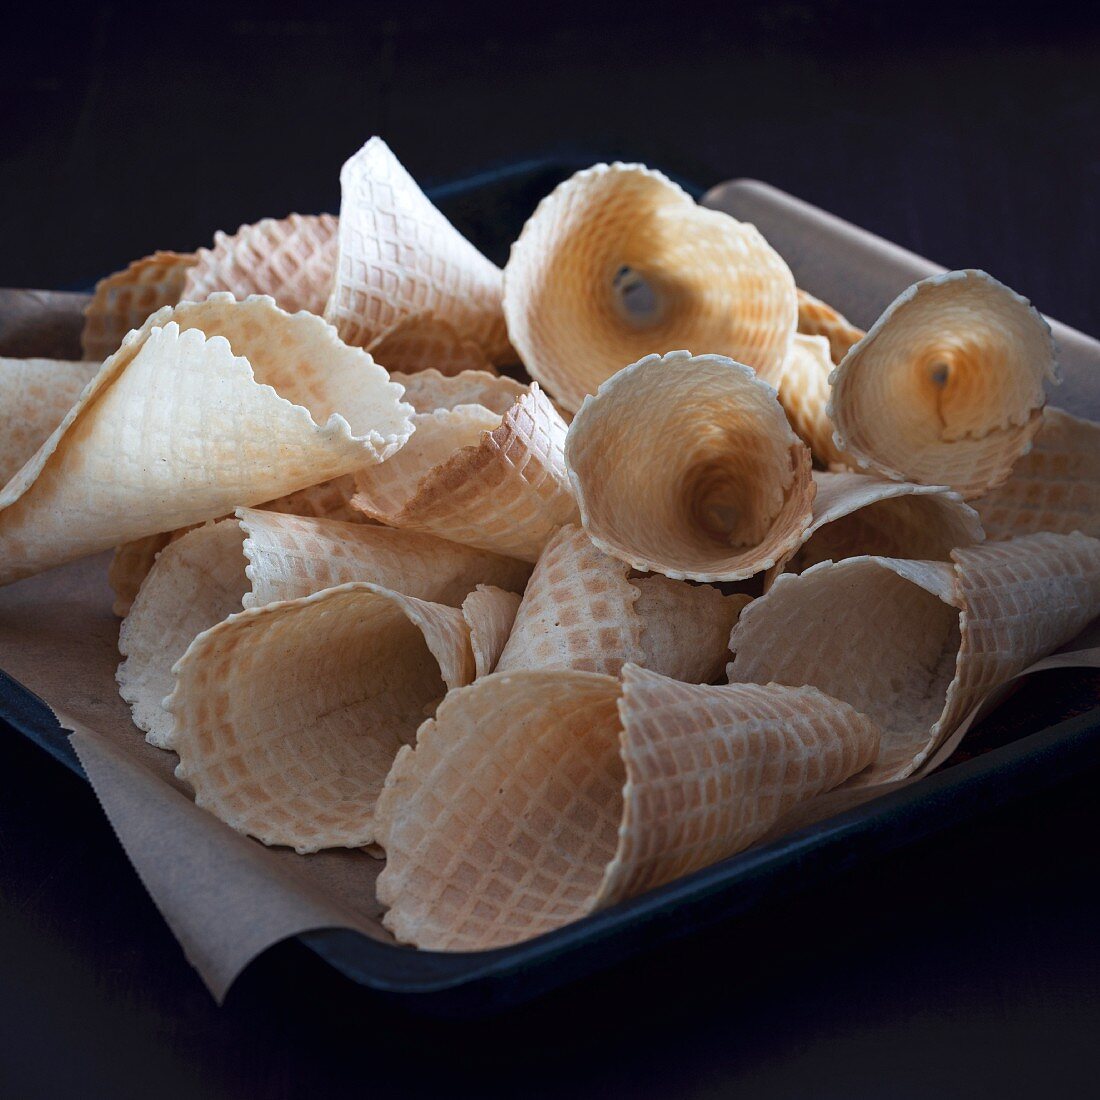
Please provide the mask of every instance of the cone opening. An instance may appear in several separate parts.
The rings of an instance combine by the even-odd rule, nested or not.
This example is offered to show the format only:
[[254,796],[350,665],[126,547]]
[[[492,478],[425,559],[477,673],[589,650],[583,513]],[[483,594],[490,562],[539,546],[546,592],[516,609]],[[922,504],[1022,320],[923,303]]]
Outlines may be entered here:
[[192,783],[198,802],[240,830],[269,844],[290,845],[302,853],[324,847],[364,845],[374,840],[373,809],[397,750],[414,739],[417,727],[447,690],[423,632],[409,619],[398,602],[372,592],[330,590],[321,597],[245,613],[198,640],[180,663],[176,691],[170,701],[176,722],[171,745],[182,758],[178,774]]
[[422,946],[450,949],[480,949],[531,938],[584,915],[592,908],[606,867],[617,850],[625,770],[619,751],[618,685],[608,677],[574,672],[498,673],[448,697],[434,721],[424,726],[415,752],[402,756],[390,777],[380,810],[380,835],[389,863],[378,884],[379,899],[393,907],[385,920],[398,936]]
[[1037,428],[1038,411],[1044,402],[1043,380],[1055,377],[1052,343],[1045,323],[1025,300],[981,272],[960,272],[919,283],[896,301],[838,368],[831,407],[839,433],[851,451],[881,471],[925,484],[949,484],[971,497],[1002,480]]
[[662,359],[651,357],[618,374],[578,415],[570,429],[566,451],[587,528],[596,542],[637,567],[706,580],[745,568],[744,577],[758,570],[742,559],[752,555],[791,509],[809,514],[809,498],[800,499],[794,485],[799,460],[803,460],[808,478],[809,456],[794,437],[773,392],[745,368],[719,356],[686,357],[677,352]]

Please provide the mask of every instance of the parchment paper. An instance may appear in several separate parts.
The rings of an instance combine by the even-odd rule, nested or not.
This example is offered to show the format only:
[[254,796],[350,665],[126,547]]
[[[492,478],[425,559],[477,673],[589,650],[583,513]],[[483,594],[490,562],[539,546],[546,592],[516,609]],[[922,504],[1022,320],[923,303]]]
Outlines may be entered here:
[[[301,858],[289,850],[270,849],[237,833],[194,805],[185,787],[173,775],[175,756],[148,746],[133,724],[116,686],[118,620],[111,612],[112,597],[106,578],[107,554],[66,566],[0,589],[0,667],[44,700],[67,728],[100,802],[133,865],[189,959],[219,1001],[242,969],[266,947],[303,931],[342,926],[392,944],[381,924],[373,886],[382,864],[362,851],[329,851]],[[904,275],[914,265],[933,266],[760,184],[729,184],[710,193],[709,202],[756,221],[788,259],[800,284],[848,312],[855,322],[865,324],[909,282],[929,272]],[[80,313],[85,296],[32,291],[0,291],[0,355],[79,358]],[[1070,334],[1075,356],[1071,410],[1100,415],[1100,345],[1079,334]],[[1100,649],[1046,660],[1043,668],[1083,662],[1100,664]]]

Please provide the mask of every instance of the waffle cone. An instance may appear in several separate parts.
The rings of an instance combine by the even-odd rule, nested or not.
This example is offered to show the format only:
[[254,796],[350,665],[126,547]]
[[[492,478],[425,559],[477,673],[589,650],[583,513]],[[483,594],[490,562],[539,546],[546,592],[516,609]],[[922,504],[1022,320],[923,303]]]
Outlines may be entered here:
[[[331,519],[354,523],[370,524],[374,522],[350,504],[354,491],[354,477],[349,474],[294,492],[259,505],[261,509],[291,515]],[[170,542],[195,528],[190,526],[173,531],[143,537],[116,547],[109,569],[109,580],[115,595],[113,610],[116,615],[126,616],[142,583],[153,565],[157,554]]]
[[654,577],[628,580],[629,566],[595,547],[582,528],[571,525],[563,527],[546,546],[529,581],[513,627],[496,668],[500,672],[560,668],[617,676],[628,661],[687,681],[702,682],[719,676],[727,655],[729,633],[747,597],[724,597],[717,589]]
[[447,321],[426,312],[403,317],[370,342],[367,348],[375,359],[392,372],[414,373],[431,369],[448,376],[467,371],[494,371],[490,360],[484,348],[474,340],[465,338]]
[[446,218],[434,207],[381,139],[374,137],[343,165],[340,176],[342,192],[336,277],[325,315],[347,343],[364,347],[393,329],[396,323],[426,311],[451,326],[460,337],[477,342],[493,360],[508,353],[508,345],[501,305],[501,272],[456,231]]
[[789,269],[754,227],[697,205],[684,191],[661,174],[636,164],[601,164],[576,174],[543,199],[513,246],[505,271],[504,309],[510,337],[528,371],[569,411],[577,411],[582,401],[616,371],[650,353],[683,346],[726,355],[767,374],[782,366],[796,322],[795,286]]
[[739,580],[769,569],[798,546],[811,519],[814,488],[809,451],[791,429],[771,387],[757,378],[751,368],[716,355],[691,356],[685,351],[647,357],[611,377],[583,405],[567,432],[566,459],[584,526],[597,546],[639,569],[703,581]]
[[485,660],[496,661],[495,639],[501,631],[502,605],[514,600],[513,609],[530,571],[529,565],[417,533],[241,508],[236,517],[195,529],[164,546],[135,598],[120,632],[119,647],[124,659],[117,674],[121,695],[132,706],[134,721],[152,744],[166,748],[172,722],[162,703],[173,687],[172,667],[197,635],[238,611],[302,597],[353,581],[364,581],[421,599],[458,608],[481,582],[513,590],[504,594],[494,587],[466,613],[470,626],[478,628],[478,643]]
[[567,426],[535,384],[500,416],[478,405],[464,405],[415,416],[416,431],[409,445],[388,462],[358,471],[355,504],[372,518],[389,525],[428,533],[533,563],[555,530],[577,516],[565,468],[563,447]]
[[196,803],[238,830],[271,845],[288,845],[303,853],[330,847],[360,847],[375,841],[374,805],[397,749],[413,739],[418,724],[447,691],[469,682],[475,674],[468,629],[459,610],[403,596],[371,584],[351,583],[296,600],[275,603],[236,614],[196,637],[176,666],[176,687],[166,703],[173,720],[169,744],[181,757],[176,774],[194,789]]
[[973,502],[990,538],[998,539],[1044,531],[1068,534],[1076,530],[1093,537],[1100,537],[1100,425],[1048,406],[1044,410],[1041,424],[1030,451],[1017,461],[1008,480],[988,494]]
[[1045,380],[1057,381],[1057,369],[1049,327],[1026,300],[981,271],[958,271],[919,281],[897,298],[836,369],[828,413],[837,428],[836,442],[863,466],[892,479],[948,486],[968,499],[984,495],[1006,479],[1015,461],[1025,453],[1041,422]]
[[8,483],[57,427],[77,400],[84,387],[100,368],[98,363],[84,361],[61,361],[37,358],[31,359],[0,358],[0,488]]
[[493,672],[511,631],[521,599],[516,593],[485,585],[479,585],[463,600],[462,613],[470,632],[470,640],[477,678]]
[[174,305],[181,300],[188,272],[196,261],[195,255],[159,250],[153,255],[133,262],[124,270],[108,276],[97,283],[92,299],[85,308],[85,321],[81,339],[84,359],[101,362],[118,351],[127,333],[142,326],[148,317],[164,307]]
[[453,409],[460,405],[478,405],[501,416],[523,395],[529,391],[529,387],[506,377],[479,370],[464,371],[450,376],[436,369],[425,369],[412,374],[391,371],[391,379],[405,387],[404,400],[413,406],[417,413],[431,413],[441,409]]
[[865,334],[831,306],[801,289],[797,289],[797,306],[798,310],[797,331],[804,335],[825,337],[828,342],[831,361],[838,365],[847,353]]
[[252,225],[243,225],[231,236],[219,231],[215,233],[213,249],[199,249],[186,275],[181,298],[200,302],[214,292],[227,292],[240,301],[255,294],[271,296],[281,308],[289,312],[305,310],[318,315],[323,313],[333,281],[337,250],[337,219],[330,214],[308,215],[291,214],[285,219],[266,218]]
[[774,380],[780,402],[794,431],[810,449],[814,460],[826,469],[854,466],[855,461],[838,448],[833,439],[834,427],[826,412],[830,393],[829,378],[833,369],[825,336],[808,336],[799,334],[793,338],[787,359]]
[[729,644],[736,655],[728,670],[731,682],[810,684],[868,714],[882,729],[882,746],[874,765],[853,782],[871,784],[902,778],[914,772],[987,692],[1076,635],[1100,610],[1100,543],[1085,536],[1041,535],[959,549],[952,554],[954,564],[868,557],[821,563],[800,575],[781,575],[767,595],[748,606],[734,630]]
[[179,528],[227,513],[239,504],[254,504],[319,483],[390,455],[409,438],[411,409],[399,401],[400,390],[365,352],[342,346],[329,326],[308,314],[287,315],[264,297],[238,303],[220,294],[202,304],[186,303],[157,313],[106,362],[54,433],[0,494],[0,584],[141,537]]
[[953,549],[983,541],[983,529],[977,513],[958,494],[944,488],[889,481],[860,474],[814,472],[817,489],[813,505],[813,519],[803,536],[804,542],[784,564],[771,572],[800,572],[819,562],[865,555],[947,561]]
[[815,691],[803,689],[691,686],[627,665],[622,684],[609,676],[566,670],[498,673],[448,696],[418,734],[416,747],[400,750],[379,802],[376,821],[388,862],[377,883],[378,900],[390,908],[383,921],[400,940],[436,950],[479,950],[523,941],[727,856],[751,844],[783,810],[842,781],[873,757],[878,733],[866,718]]

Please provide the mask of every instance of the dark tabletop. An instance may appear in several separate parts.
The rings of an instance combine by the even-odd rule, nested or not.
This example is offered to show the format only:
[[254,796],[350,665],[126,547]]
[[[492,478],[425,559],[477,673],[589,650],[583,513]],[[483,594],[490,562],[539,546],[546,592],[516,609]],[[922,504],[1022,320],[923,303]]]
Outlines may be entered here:
[[[704,184],[740,175],[762,178],[949,266],[983,266],[1066,323],[1099,334],[1097,188],[1100,170],[1100,29],[1051,5],[878,4],[728,3],[710,13],[683,5],[554,5],[553,20],[468,4],[403,3],[295,9],[272,4],[235,14],[205,4],[29,6],[0,27],[0,285],[78,288],[156,248],[192,249],[259,216],[338,209],[338,165],[372,133],[380,133],[419,180],[430,184],[528,158],[640,159]],[[272,950],[243,975],[220,1010],[209,998],[131,870],[87,786],[9,730],[0,729],[0,1097],[596,1096],[1095,1096],[1100,1064],[1100,907],[1093,887],[1100,822],[1096,770],[787,900],[495,1019],[433,1022],[350,984],[294,943]],[[1046,674],[1007,705],[1022,707],[1064,689],[1063,674]]]

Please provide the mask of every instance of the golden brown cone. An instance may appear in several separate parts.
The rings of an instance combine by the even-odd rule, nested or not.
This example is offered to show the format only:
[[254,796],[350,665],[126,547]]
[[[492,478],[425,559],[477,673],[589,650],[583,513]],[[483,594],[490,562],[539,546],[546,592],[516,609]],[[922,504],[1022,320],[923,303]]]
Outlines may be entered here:
[[636,164],[600,164],[574,175],[543,199],[513,246],[505,271],[504,309],[510,337],[528,371],[564,407],[572,412],[612,374],[649,353],[683,346],[729,356],[767,374],[781,367],[797,321],[794,279],[786,265],[753,226],[696,205],[686,193],[660,173]]
[[336,279],[324,314],[348,344],[367,346],[406,318],[427,311],[452,326],[459,335],[482,346],[493,361],[509,352],[501,303],[501,271],[470,244],[431,203],[382,140],[374,136],[343,165],[340,176],[342,193]]
[[409,445],[386,463],[357,472],[358,493],[352,502],[372,518],[389,525],[420,531],[533,563],[557,528],[576,519],[576,507],[565,469],[564,452],[566,425],[535,384],[499,416],[480,406],[468,405],[415,416],[416,430]]
[[810,336],[825,337],[828,343],[830,358],[834,364],[839,364],[847,353],[865,334],[862,330],[853,325],[841,314],[831,306],[801,289],[797,289],[798,318],[797,325],[798,332]]
[[944,488],[886,480],[861,474],[814,472],[817,489],[813,506],[813,519],[803,536],[803,543],[788,560],[771,571],[768,583],[779,571],[801,572],[818,562],[867,555],[928,560],[949,560],[952,549],[983,541],[983,527],[976,512],[958,494]]
[[459,610],[393,593],[374,584],[350,583],[299,599],[239,612],[196,637],[176,667],[176,686],[166,703],[173,720],[169,744],[181,757],[175,773],[194,789],[196,803],[235,828],[268,844],[288,845],[303,853],[330,847],[359,847],[375,841],[374,804],[397,749],[412,739],[422,718],[448,690],[470,682],[475,674],[468,628]]
[[213,249],[199,249],[195,255],[195,263],[187,272],[181,298],[200,302],[213,293],[222,291],[242,300],[252,295],[269,295],[286,312],[305,310],[318,315],[323,313],[333,281],[337,250],[337,219],[330,214],[301,215],[294,213],[283,219],[264,218],[259,223],[242,225],[232,237],[221,231],[215,232]]
[[435,369],[426,369],[413,374],[390,371],[391,379],[405,387],[404,400],[413,406],[417,413],[431,413],[441,409],[452,409],[464,404],[479,405],[502,416],[518,398],[529,391],[529,387],[506,377],[478,370],[461,372],[454,375],[446,375]]
[[565,454],[583,524],[597,546],[641,570],[660,572],[672,578],[706,581],[741,580],[768,569],[798,546],[812,516],[813,485],[810,452],[792,431],[773,390],[745,366],[720,356],[673,352],[663,356],[650,355],[606,380],[595,396],[587,399],[568,430]]
[[975,500],[974,505],[990,538],[999,539],[1042,531],[1068,534],[1076,530],[1093,537],[1100,537],[1100,425],[1048,406],[1044,410],[1041,424],[1030,451],[1017,461],[1008,480],[990,493]]
[[174,305],[181,300],[188,271],[197,262],[194,254],[181,254],[169,251],[159,251],[152,255],[135,261],[125,269],[99,281],[91,300],[85,308],[85,322],[81,340],[84,359],[101,362],[116,352],[129,331],[140,328],[149,316],[166,306]]
[[411,433],[410,407],[399,401],[400,390],[365,352],[341,345],[330,327],[306,312],[288,316],[266,297],[235,303],[229,295],[215,295],[205,303],[188,303],[156,313],[108,359],[61,424],[0,495],[0,584],[100,550],[221,515],[240,504],[257,504],[385,459],[402,445]]
[[[353,523],[370,524],[374,522],[349,503],[354,493],[354,476],[349,474],[286,495],[260,505],[261,509],[285,514],[339,520]],[[194,529],[193,525],[175,531],[147,536],[116,547],[109,569],[109,580],[115,595],[113,610],[116,615],[124,616],[128,613],[144,579],[152,567],[157,554],[171,541]]]
[[792,340],[790,354],[775,378],[765,379],[776,386],[779,400],[795,432],[810,449],[814,460],[825,469],[854,467],[856,462],[838,448],[833,439],[834,427],[826,412],[830,392],[829,377],[833,369],[826,339],[821,336],[796,335]]
[[889,306],[865,337],[852,348],[834,374],[828,414],[836,426],[836,443],[864,467],[896,480],[947,486],[969,499],[983,495],[1004,481],[1040,426],[1045,382],[1059,379],[1050,328],[1029,302],[985,273],[966,269],[928,278],[911,286]]
[[450,695],[418,733],[416,747],[400,751],[377,805],[378,835],[388,862],[377,883],[378,899],[390,909],[383,921],[399,940],[435,950],[479,950],[526,940],[737,852],[752,843],[784,810],[843,781],[874,757],[878,732],[867,718],[811,689],[689,686],[627,664],[622,685],[610,676],[565,670],[498,673]]
[[685,680],[703,682],[719,676],[728,654],[729,633],[747,597],[725,597],[716,589],[654,576],[628,581],[629,566],[597,549],[582,528],[567,524],[547,543],[528,584],[510,636],[496,667],[501,672],[528,669],[565,668],[617,676],[627,661]]
[[99,369],[99,363],[84,361],[63,361],[37,358],[29,359],[0,358],[0,487],[5,486],[57,427],[74,404],[85,386]]
[[470,639],[477,678],[493,672],[510,633],[521,598],[518,594],[491,586],[479,584],[464,600],[462,606],[463,616],[470,630]]
[[767,595],[749,605],[734,629],[730,644],[735,656],[727,671],[732,682],[811,684],[868,714],[882,728],[882,749],[873,766],[852,782],[867,785],[905,777],[917,769],[990,687],[1003,682],[1076,635],[1100,610],[1100,541],[1080,536],[1040,534],[1000,543],[990,543],[954,550],[953,564],[869,557],[822,563],[799,575],[781,575]]
[[[236,517],[187,532],[163,550],[136,597],[120,632],[119,647],[125,659],[117,674],[123,698],[133,706],[134,721],[158,748],[166,745],[172,723],[161,702],[172,689],[172,667],[196,635],[237,611],[297,598],[353,581],[365,581],[420,599],[456,607],[482,582],[521,592],[531,568],[523,563],[417,533],[241,508]],[[494,588],[469,614],[471,626],[478,628],[481,651],[492,656],[493,637],[501,629],[499,605],[508,601]]]
[[462,337],[452,325],[428,312],[403,317],[366,345],[375,359],[392,372],[414,373],[430,369],[449,376],[468,371],[495,371],[485,349],[475,341]]

